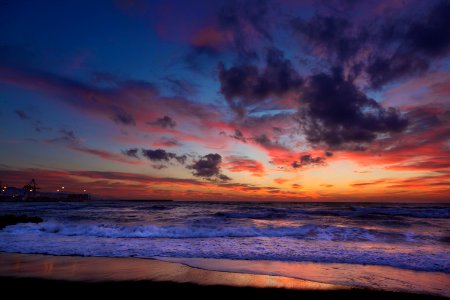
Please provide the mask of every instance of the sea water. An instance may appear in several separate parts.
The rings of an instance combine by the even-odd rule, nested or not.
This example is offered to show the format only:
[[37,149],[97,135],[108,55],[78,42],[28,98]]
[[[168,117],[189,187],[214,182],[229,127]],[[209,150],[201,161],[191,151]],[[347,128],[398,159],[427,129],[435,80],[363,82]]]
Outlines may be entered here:
[[450,204],[304,203],[183,202],[98,201],[94,202],[50,203],[0,203],[0,214],[14,213],[42,217],[44,222],[37,224],[28,223],[9,226],[0,231],[0,251],[9,252],[93,256],[131,257],[206,258],[218,258],[248,260],[339,263],[390,266],[411,270],[450,273]]

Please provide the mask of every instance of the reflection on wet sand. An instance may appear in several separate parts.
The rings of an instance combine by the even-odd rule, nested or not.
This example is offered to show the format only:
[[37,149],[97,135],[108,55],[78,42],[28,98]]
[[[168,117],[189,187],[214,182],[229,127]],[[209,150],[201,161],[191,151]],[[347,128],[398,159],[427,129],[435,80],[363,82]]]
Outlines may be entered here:
[[157,259],[173,262],[182,263],[193,267],[231,272],[273,275],[286,276],[292,278],[296,278],[344,286],[349,286],[379,290],[429,294],[445,296],[450,297],[450,292],[448,288],[450,285],[450,275],[445,273],[435,272],[420,272],[384,266],[330,263],[292,262],[270,261],[259,261],[239,260],[192,258],[158,258]]
[[0,253],[0,276],[25,277],[47,279],[91,282],[112,281],[135,281],[139,280],[166,281],[185,283],[194,283],[202,285],[226,285],[240,287],[280,288],[310,290],[335,290],[350,289],[348,287],[280,276],[258,275],[238,273],[213,271],[198,269],[177,263],[160,261],[151,259],[90,257],[33,255],[25,254],[18,254]]

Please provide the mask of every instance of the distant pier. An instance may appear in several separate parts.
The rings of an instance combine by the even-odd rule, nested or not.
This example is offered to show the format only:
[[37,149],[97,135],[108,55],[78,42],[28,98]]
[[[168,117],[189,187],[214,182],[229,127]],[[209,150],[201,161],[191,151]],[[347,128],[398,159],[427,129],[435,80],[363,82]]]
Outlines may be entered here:
[[32,179],[29,184],[26,185],[22,188],[13,187],[5,185],[0,185],[0,202],[68,202],[78,202],[87,201],[91,200],[91,195],[84,190],[83,193],[77,193],[66,191],[63,187],[55,192],[50,192],[40,191],[40,189],[37,185],[34,179]]

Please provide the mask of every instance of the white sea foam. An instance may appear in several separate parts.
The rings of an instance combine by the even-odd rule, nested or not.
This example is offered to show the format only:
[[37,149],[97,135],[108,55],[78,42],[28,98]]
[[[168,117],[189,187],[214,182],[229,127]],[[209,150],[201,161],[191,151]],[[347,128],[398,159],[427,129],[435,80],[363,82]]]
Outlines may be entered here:
[[433,235],[429,234],[416,234],[409,232],[402,233],[352,227],[318,225],[310,224],[299,226],[244,226],[236,227],[228,226],[224,227],[218,226],[168,226],[140,225],[130,226],[107,224],[77,223],[49,221],[37,224],[27,223],[7,227],[4,232],[15,234],[45,234],[67,236],[83,236],[98,237],[121,238],[200,238],[223,237],[294,237],[299,239],[314,240],[346,241],[401,242],[413,242],[417,240],[433,240]]
[[30,253],[44,253],[60,255],[113,256],[227,258],[231,259],[326,262],[384,265],[416,270],[450,272],[449,243],[450,205],[379,205],[367,204],[219,203],[195,203],[167,202],[163,203],[127,202],[98,202],[94,203],[0,203],[0,214],[12,213],[43,217],[45,222],[38,224],[17,224],[0,230],[0,251]]
[[18,235],[11,232],[2,232],[0,236],[0,252],[39,253],[60,255],[104,256],[119,257],[152,257],[156,256],[175,257],[193,257],[259,260],[294,261],[327,262],[380,265],[385,265],[408,269],[424,271],[436,271],[450,273],[450,262],[448,258],[448,248],[442,247],[414,246],[415,247],[401,246],[394,247],[388,244],[376,244],[369,242],[350,242],[319,240],[313,241],[287,237],[252,237],[238,238],[234,237],[190,238],[177,239],[167,238],[111,238],[87,236],[68,236],[44,234],[37,235],[29,232]]

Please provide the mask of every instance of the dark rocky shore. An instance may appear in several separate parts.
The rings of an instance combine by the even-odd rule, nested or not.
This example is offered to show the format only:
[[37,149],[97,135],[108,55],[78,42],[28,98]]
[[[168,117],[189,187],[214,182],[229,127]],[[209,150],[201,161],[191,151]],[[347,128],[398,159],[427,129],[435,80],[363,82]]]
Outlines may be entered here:
[[19,215],[9,214],[5,214],[7,215],[1,215],[0,218],[0,230],[4,228],[9,225],[14,225],[20,223],[38,223],[43,222],[43,219],[39,217],[35,216]]

